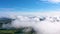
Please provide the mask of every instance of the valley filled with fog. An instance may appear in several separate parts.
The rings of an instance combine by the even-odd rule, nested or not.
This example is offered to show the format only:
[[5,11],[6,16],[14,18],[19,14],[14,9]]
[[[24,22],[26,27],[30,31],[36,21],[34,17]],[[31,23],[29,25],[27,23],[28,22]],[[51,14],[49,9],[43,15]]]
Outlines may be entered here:
[[[40,15],[12,15],[14,14],[10,15],[6,16],[7,15],[3,16],[0,16],[0,29],[17,29],[24,28],[23,31],[24,32],[28,32],[29,30],[29,32],[32,31],[33,28],[33,34],[60,34],[60,16],[58,13],[56,14],[51,13],[53,14],[50,14],[46,15],[48,14]],[[28,34],[29,34],[30,33],[28,33]],[[32,34],[32,33],[31,32],[31,34]]]

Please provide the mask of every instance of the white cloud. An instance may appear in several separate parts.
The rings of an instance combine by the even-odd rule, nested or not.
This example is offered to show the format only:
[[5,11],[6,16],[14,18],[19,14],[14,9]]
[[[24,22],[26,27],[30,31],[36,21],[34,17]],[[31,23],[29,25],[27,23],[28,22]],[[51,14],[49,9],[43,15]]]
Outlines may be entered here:
[[60,0],[39,0],[45,2],[56,3],[60,3]]
[[[17,19],[14,22],[12,22],[12,24],[14,27],[19,28],[19,27],[29,27],[30,26],[33,27],[37,31],[37,34],[60,34],[59,30],[60,31],[60,22],[53,22],[54,23],[50,22],[50,19],[47,19],[47,20],[41,22],[39,21],[39,22],[36,22],[31,19],[32,21],[29,22],[26,17],[26,19],[27,21],[25,22],[25,21],[23,21],[23,20],[25,20],[25,17],[23,17],[21,18],[21,17],[19,19],[23,19],[22,21],[20,21]],[[43,16],[50,16],[45,18],[54,17],[55,16],[55,17],[59,17],[59,15],[60,13],[56,13],[54,12],[54,13],[48,13],[48,15],[46,13],[43,13],[41,15],[44,14]],[[28,17],[28,16],[25,16]],[[18,17],[17,17],[18,18]],[[24,19],[23,18],[24,18]]]
[[[45,21],[42,21],[42,22],[39,21],[39,22],[34,21],[31,19],[31,21],[28,21],[30,19],[28,17],[29,16],[29,13],[27,14],[26,13],[22,13],[22,14],[24,14],[24,16],[23,15],[21,15],[21,13],[18,12],[15,12],[15,13],[12,12],[12,13],[9,12],[9,13],[7,12],[9,14],[13,16],[9,16],[13,18],[17,17],[16,20],[12,22],[11,26],[16,27],[16,28],[20,28],[20,27],[28,27],[30,26],[33,27],[37,31],[37,34],[60,34],[60,22],[53,22],[54,23],[50,22],[50,19],[46,19]],[[30,13],[31,15],[38,16],[39,15],[39,16],[42,15],[42,16],[49,16],[45,18],[49,18],[49,17],[60,17],[60,12],[44,12],[44,13],[40,13],[39,12],[38,13],[36,12],[36,13]],[[18,15],[21,15],[21,16],[18,16]],[[17,14],[16,16],[15,14]],[[27,17],[26,15],[28,15]],[[23,20],[21,21],[21,19]],[[26,23],[25,20],[26,20]],[[19,18],[17,19],[17,18]],[[19,14],[18,13],[19,13]],[[6,14],[7,15],[7,14]],[[26,15],[25,15],[26,14]],[[4,25],[5,26],[5,25]],[[7,26],[7,25],[6,26]]]

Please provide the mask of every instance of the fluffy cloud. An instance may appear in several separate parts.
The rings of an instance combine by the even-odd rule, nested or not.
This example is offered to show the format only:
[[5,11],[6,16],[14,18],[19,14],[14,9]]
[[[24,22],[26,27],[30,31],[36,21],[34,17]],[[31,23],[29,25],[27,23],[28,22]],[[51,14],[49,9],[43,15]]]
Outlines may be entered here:
[[[6,25],[3,25],[4,27],[7,27],[7,25],[10,27],[20,28],[20,27],[29,27],[29,26],[35,29],[34,30],[37,32],[37,34],[60,34],[60,21],[59,22],[56,21],[56,22],[50,22],[50,20],[52,20],[52,18],[51,17],[60,17],[60,12],[49,12],[49,13],[46,13],[44,12],[44,13],[39,13],[39,14],[38,13],[34,13],[34,17],[33,16],[29,16],[29,14],[26,14],[26,15],[24,14],[24,15],[20,15],[20,13],[19,14],[17,12],[16,13],[8,13],[9,14],[9,17],[17,19],[11,23],[11,25],[7,24]],[[38,21],[38,17],[41,18],[41,17],[39,17],[40,16],[42,15],[42,16],[46,16],[46,20],[43,21]],[[31,15],[33,15],[33,13],[30,13]],[[36,20],[39,22],[36,22]],[[49,17],[51,18],[49,19]],[[34,18],[33,20],[32,18]],[[60,19],[60,18],[57,18]],[[15,14],[17,14],[15,15]],[[40,15],[38,16],[38,15]],[[6,15],[7,15],[7,14]],[[37,14],[37,15],[36,15]],[[12,15],[12,16],[11,15]]]
[[[46,18],[48,18],[44,21],[40,22],[40,21],[37,22],[32,20],[31,18],[32,21],[28,21],[27,18],[30,18],[27,16],[25,17],[21,16],[17,17],[17,18],[22,19],[24,20],[21,21],[20,19],[20,21],[17,19],[13,22],[12,21],[12,26],[17,27],[15,28],[24,27],[29,27],[30,26],[34,28],[34,29],[37,33],[38,34],[60,34],[59,30],[60,32],[60,23],[58,22],[52,22],[54,23],[50,22],[50,19],[47,19],[50,17],[59,17],[59,15],[60,13],[54,13],[56,12],[52,13],[48,13],[48,15],[45,13],[43,13],[40,15],[45,14],[42,16],[48,16]],[[23,21],[26,19],[27,21]],[[39,16],[35,17],[36,18]],[[35,12],[35,14],[36,14],[36,13]]]
[[[27,18],[29,18],[29,16],[25,16],[24,18],[23,16],[19,16],[19,17],[17,17],[18,19],[15,20],[15,21],[12,22],[12,25],[13,27],[20,28],[20,27],[29,27],[29,26],[35,29],[34,29],[37,32],[37,34],[60,34],[59,30],[60,31],[60,23],[59,22],[50,22],[50,20],[51,18],[50,17],[59,17],[59,15],[57,13],[55,13],[52,15],[51,13],[49,15],[43,15],[43,16],[47,16],[45,21],[45,20],[41,22],[41,21],[36,22],[36,21],[33,20],[33,19],[31,19],[32,21],[28,21],[28,19]],[[34,18],[37,18],[38,16]],[[58,15],[56,16],[56,14]],[[20,19],[22,19],[22,21]],[[50,19],[47,18],[50,18]],[[23,21],[26,20],[26,21]],[[40,18],[40,17],[39,18]],[[53,18],[52,19],[53,19]],[[37,19],[36,19],[37,20]]]
[[56,3],[60,3],[60,0],[39,0],[45,2]]

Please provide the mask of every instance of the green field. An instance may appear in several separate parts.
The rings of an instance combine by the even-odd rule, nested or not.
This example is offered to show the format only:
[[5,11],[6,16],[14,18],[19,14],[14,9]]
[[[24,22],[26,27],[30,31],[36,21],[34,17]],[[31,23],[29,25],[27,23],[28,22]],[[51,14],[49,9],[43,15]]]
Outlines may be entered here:
[[18,31],[14,30],[0,30],[0,34],[16,34],[14,33]]

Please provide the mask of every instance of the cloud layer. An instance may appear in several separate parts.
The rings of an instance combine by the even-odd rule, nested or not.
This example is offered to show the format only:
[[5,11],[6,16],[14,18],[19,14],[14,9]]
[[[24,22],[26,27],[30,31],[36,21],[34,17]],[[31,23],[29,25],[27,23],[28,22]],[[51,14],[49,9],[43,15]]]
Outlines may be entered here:
[[[42,14],[39,16],[35,15],[37,16],[30,16],[32,17],[26,16],[15,16],[19,19],[16,19],[16,20],[12,22],[12,26],[16,28],[23,27],[29,27],[29,26],[33,28],[34,28],[34,29],[37,33],[38,34],[60,34],[59,30],[60,32],[60,20],[59,22],[55,19],[58,18],[58,21],[60,19],[58,14],[56,13],[49,13],[48,15],[44,14],[46,15],[43,15]],[[47,16],[45,18],[47,18],[43,21],[40,21],[39,19],[41,16],[41,15],[43,16]],[[56,20],[53,22],[51,21]],[[36,18],[33,18],[34,17]]]
[[[39,14],[38,13],[29,13],[34,16],[29,16],[29,14],[26,14],[26,13],[24,14],[23,12],[24,15],[21,15],[21,13],[18,12],[18,13],[17,12],[16,13],[6,13],[5,15],[8,15],[10,18],[13,18],[16,19],[15,21],[12,22],[10,25],[8,24],[3,25],[4,27],[7,27],[8,26],[9,27],[21,28],[21,27],[31,27],[34,28],[34,30],[37,32],[37,34],[60,34],[60,12],[39,13]],[[41,18],[41,16],[44,16],[46,18],[44,21],[40,21],[39,18]],[[58,18],[59,21],[58,22],[56,18]],[[18,13],[20,13],[18,14]],[[53,22],[53,21],[55,21]],[[25,15],[26,14],[26,15]],[[37,15],[36,14],[37,14]]]

